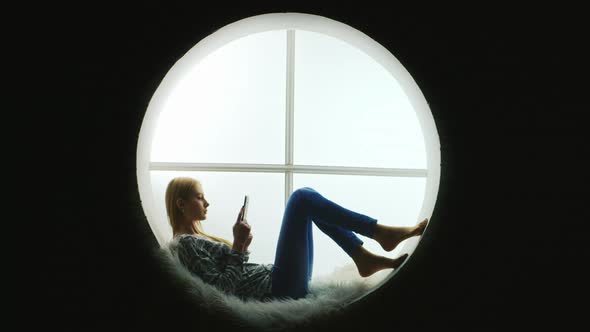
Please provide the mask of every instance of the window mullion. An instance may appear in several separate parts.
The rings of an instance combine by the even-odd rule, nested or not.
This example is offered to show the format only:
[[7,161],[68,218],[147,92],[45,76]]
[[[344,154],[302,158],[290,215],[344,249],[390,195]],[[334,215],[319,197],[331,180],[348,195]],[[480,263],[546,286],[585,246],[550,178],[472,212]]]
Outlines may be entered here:
[[[285,153],[285,165],[291,166],[293,165],[294,125],[294,73],[295,39],[295,30],[287,30],[286,61],[286,108]],[[291,169],[285,171],[285,207],[293,188],[293,173]]]
[[149,171],[203,171],[226,172],[261,172],[284,173],[328,174],[378,176],[401,177],[424,177],[428,176],[428,169],[394,168],[360,167],[336,166],[300,165],[268,164],[233,164],[211,163],[191,163],[159,162],[151,162],[149,166]]

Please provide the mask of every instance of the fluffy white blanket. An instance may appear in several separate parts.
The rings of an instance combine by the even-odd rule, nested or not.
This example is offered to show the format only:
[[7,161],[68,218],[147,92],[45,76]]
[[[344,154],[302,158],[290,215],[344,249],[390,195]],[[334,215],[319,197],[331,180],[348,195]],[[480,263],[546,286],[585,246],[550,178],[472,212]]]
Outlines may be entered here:
[[206,283],[183,266],[176,255],[166,246],[157,251],[164,267],[181,286],[187,291],[198,306],[209,312],[221,313],[240,325],[267,330],[279,330],[295,323],[306,323],[318,317],[329,314],[357,300],[387,277],[391,270],[383,270],[367,278],[362,278],[358,273],[353,263],[336,270],[332,273],[310,283],[310,294],[304,298],[296,300],[276,300],[268,302],[253,300],[244,301],[234,296],[222,292],[213,286]]

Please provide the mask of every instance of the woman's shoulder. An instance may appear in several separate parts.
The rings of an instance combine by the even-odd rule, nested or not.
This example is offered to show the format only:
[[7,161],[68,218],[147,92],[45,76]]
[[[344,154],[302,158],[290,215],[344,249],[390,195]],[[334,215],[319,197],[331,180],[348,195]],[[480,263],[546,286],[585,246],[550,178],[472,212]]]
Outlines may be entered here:
[[196,252],[207,253],[216,250],[213,250],[214,247],[210,241],[204,237],[199,235],[185,234],[180,234],[182,235],[175,236],[171,242],[171,246],[178,249],[186,250],[190,252]]
[[180,239],[190,237],[200,237],[200,235],[190,234],[186,233],[183,233],[181,234],[176,235],[172,238],[175,239]]
[[208,241],[208,239],[198,234],[180,234],[178,235],[173,237],[173,242],[179,242],[177,243],[188,242],[193,242]]
[[206,237],[199,234],[181,234],[174,237],[172,242],[182,245],[192,245],[192,246],[196,245],[202,248],[207,248],[209,249],[223,246],[224,244],[211,240]]

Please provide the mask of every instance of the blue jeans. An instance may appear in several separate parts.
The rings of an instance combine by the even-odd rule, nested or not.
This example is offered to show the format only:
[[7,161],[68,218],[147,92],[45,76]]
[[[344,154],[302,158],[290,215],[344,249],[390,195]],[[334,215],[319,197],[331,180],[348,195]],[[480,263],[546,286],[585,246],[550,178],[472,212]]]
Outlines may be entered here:
[[363,242],[353,232],[372,238],[378,221],[370,217],[347,209],[329,200],[310,187],[303,187],[293,192],[289,198],[284,213],[278,241],[274,265],[272,272],[272,295],[276,298],[284,298],[289,297],[295,299],[304,297],[308,295],[313,266],[313,252],[312,221],[315,222],[316,226],[333,240],[351,257],[358,251]]

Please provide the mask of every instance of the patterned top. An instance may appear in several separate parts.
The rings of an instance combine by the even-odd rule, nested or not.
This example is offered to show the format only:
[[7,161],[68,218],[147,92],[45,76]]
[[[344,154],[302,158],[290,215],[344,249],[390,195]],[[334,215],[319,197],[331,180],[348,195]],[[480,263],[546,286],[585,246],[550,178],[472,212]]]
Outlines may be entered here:
[[214,286],[224,292],[237,296],[243,300],[252,299],[263,301],[272,300],[271,289],[271,275],[273,264],[262,264],[248,263],[250,251],[239,253],[231,248],[226,244],[211,240],[199,235],[181,234],[176,239],[179,260],[186,268],[199,277],[205,282]]

